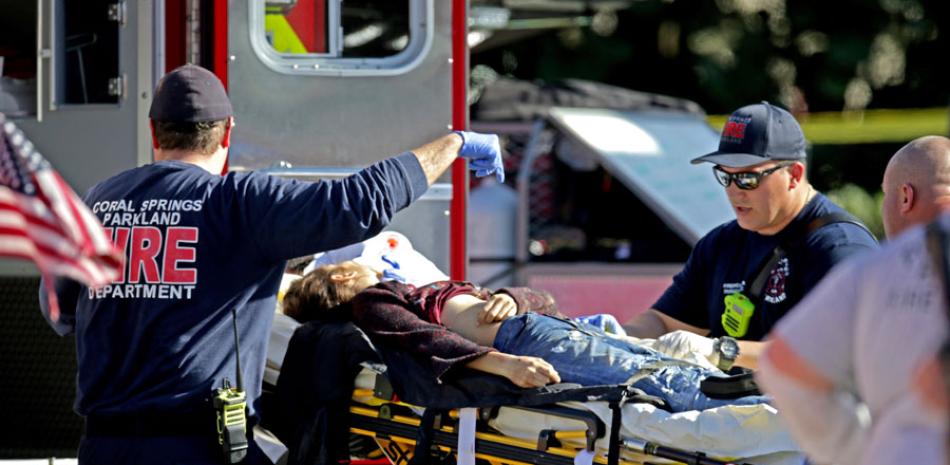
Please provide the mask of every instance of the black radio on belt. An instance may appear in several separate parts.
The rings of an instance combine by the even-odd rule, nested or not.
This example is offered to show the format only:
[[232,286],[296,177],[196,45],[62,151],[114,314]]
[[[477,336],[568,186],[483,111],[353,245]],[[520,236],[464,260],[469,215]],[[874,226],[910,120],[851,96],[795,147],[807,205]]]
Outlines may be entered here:
[[216,417],[216,427],[218,443],[222,448],[227,463],[232,464],[241,462],[246,457],[248,445],[246,407],[246,395],[243,388],[240,360],[236,310],[232,309],[235,344],[237,376],[237,387],[232,387],[227,379],[224,380],[223,387],[214,391],[212,402]]

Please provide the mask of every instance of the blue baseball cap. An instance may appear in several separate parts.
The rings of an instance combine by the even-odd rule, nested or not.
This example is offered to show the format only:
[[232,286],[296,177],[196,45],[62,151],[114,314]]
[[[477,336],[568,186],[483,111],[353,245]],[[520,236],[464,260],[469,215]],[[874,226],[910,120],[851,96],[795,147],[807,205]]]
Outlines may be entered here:
[[160,80],[154,92],[149,114],[152,120],[164,122],[182,122],[189,123],[219,121],[229,118],[233,113],[232,106],[221,81],[210,70],[191,64],[186,64],[171,71]]
[[690,162],[694,164],[706,162],[733,168],[747,167],[772,160],[796,160],[804,161],[806,157],[806,142],[801,127],[792,115],[783,109],[763,101],[762,103],[745,106],[732,113],[723,128],[718,150],[694,159]]

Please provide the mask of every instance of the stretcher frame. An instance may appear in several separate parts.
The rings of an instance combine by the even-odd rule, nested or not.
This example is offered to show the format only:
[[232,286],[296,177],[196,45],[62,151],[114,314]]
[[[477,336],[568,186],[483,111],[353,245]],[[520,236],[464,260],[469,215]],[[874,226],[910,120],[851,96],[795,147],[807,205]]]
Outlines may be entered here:
[[[619,438],[621,408],[625,400],[622,395],[620,400],[610,402],[613,413],[611,430],[594,412],[557,405],[538,407],[514,406],[479,408],[475,436],[475,458],[483,460],[490,465],[574,465],[576,457],[581,449],[570,444],[584,443],[587,449],[595,452],[592,463],[600,465],[643,465],[650,462],[632,460],[622,455],[621,450],[640,457],[655,457],[667,462],[703,465],[732,465],[738,463],[713,458],[700,451],[688,451],[631,438]],[[349,410],[351,434],[372,439],[392,465],[408,465],[414,456],[419,431],[423,426],[423,420],[414,413],[411,405],[400,402],[394,395],[387,379],[381,374],[377,374],[374,389],[355,388]],[[505,436],[490,426],[489,421],[495,418],[501,408],[558,416],[584,426],[580,429],[557,430],[551,429],[541,430],[535,441]],[[436,414],[432,429],[430,454],[434,452],[440,463],[452,463],[458,444],[458,410],[449,410]],[[595,448],[595,442],[609,433],[607,455]]]

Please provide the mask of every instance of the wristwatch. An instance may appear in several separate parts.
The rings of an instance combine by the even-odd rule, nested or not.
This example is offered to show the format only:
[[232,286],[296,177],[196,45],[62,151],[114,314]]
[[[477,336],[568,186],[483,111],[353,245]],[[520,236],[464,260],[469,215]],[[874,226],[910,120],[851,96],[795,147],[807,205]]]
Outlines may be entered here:
[[719,369],[725,372],[732,368],[740,352],[738,344],[734,338],[727,336],[723,336],[714,340],[713,349],[713,353],[716,354],[717,358],[716,364]]

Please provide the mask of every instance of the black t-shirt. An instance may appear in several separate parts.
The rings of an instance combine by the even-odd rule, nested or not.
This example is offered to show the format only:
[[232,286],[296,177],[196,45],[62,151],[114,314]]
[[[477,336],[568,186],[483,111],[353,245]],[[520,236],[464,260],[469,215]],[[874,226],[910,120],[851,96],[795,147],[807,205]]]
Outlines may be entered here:
[[687,324],[711,330],[710,337],[726,335],[721,322],[725,296],[738,291],[749,296],[748,287],[777,245],[781,244],[787,253],[772,270],[753,313],[747,334],[740,339],[761,341],[777,322],[837,263],[858,252],[877,248],[877,243],[867,231],[852,223],[831,223],[809,233],[805,232],[807,225],[818,217],[843,210],[819,193],[809,202],[792,222],[776,235],[767,236],[742,229],[735,220],[724,224],[711,231],[697,243],[682,271],[673,278],[673,283],[653,306],[657,310]]

